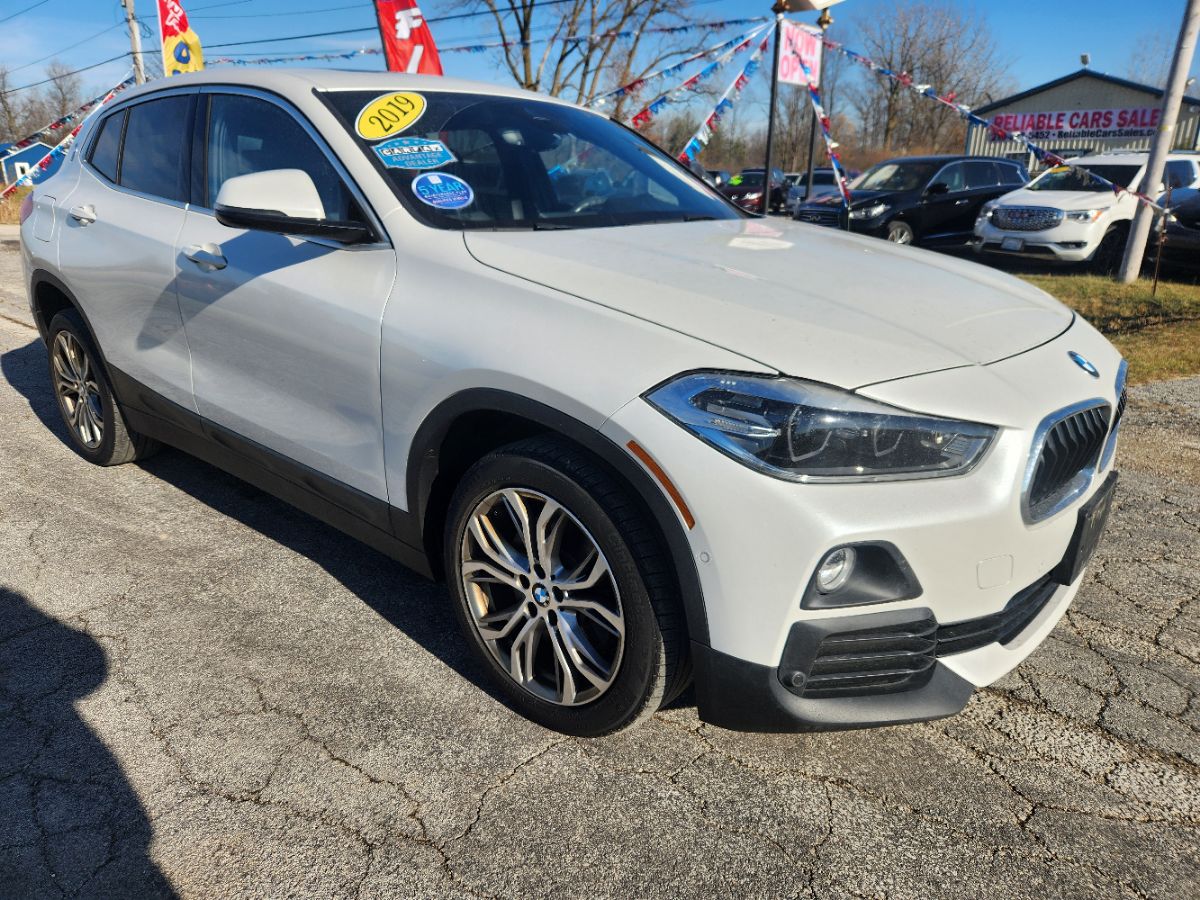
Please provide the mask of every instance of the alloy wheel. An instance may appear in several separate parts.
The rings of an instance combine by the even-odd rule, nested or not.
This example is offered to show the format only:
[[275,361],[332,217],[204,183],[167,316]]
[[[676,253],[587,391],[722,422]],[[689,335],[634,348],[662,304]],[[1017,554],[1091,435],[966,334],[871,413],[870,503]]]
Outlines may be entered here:
[[901,223],[894,223],[889,226],[887,237],[889,241],[898,244],[910,244],[913,240],[913,233],[909,227]]
[[525,488],[503,488],[484,497],[472,510],[461,542],[461,577],[467,604],[474,624],[488,652],[518,685],[541,699],[563,706],[580,706],[596,700],[611,687],[621,663],[625,641],[625,622],[619,590],[605,555],[590,532],[559,502],[540,492]]
[[104,435],[104,418],[99,385],[92,362],[86,350],[77,338],[68,331],[59,331],[55,338],[51,355],[56,394],[67,421],[78,441],[87,449],[93,450],[100,446]]

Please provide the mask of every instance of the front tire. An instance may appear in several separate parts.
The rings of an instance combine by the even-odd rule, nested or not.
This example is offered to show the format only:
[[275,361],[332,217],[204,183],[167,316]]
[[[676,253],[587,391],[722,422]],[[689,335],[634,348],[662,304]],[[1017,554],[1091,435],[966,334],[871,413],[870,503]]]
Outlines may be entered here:
[[79,314],[74,310],[66,310],[54,316],[48,330],[49,370],[59,410],[75,450],[88,461],[103,466],[117,465],[148,456],[159,448],[157,442],[128,429],[110,386],[98,352]]
[[907,222],[897,220],[888,223],[886,231],[886,239],[890,242],[895,244],[908,245],[915,243],[916,237],[913,229]]
[[1125,246],[1127,241],[1128,233],[1127,229],[1119,226],[1112,226],[1106,233],[1093,255],[1091,262],[1091,268],[1096,274],[1111,275],[1117,272],[1123,260]]
[[474,465],[463,478],[451,501],[445,536],[445,566],[454,608],[467,641],[513,708],[549,729],[577,736],[596,736],[623,729],[650,715],[683,689],[689,676],[686,628],[668,555],[627,489],[596,458],[558,438],[534,438],[494,451]]

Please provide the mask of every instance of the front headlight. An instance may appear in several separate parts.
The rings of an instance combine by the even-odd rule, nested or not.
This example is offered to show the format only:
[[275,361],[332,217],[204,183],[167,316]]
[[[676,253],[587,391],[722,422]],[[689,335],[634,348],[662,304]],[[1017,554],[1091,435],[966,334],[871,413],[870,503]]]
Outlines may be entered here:
[[763,195],[761,191],[757,192],[748,193],[743,196],[743,200],[750,201],[761,199]]
[[664,414],[717,449],[760,472],[792,482],[831,481],[854,482],[931,477],[960,474],[970,469],[982,456],[997,431],[993,426],[926,416],[891,407],[836,388],[789,378],[704,372],[682,375],[646,394],[645,399]]
[[849,214],[851,219],[869,219],[877,217],[885,213],[891,208],[889,204],[883,203],[879,203],[869,206],[851,210]]
[[997,204],[996,201],[989,201],[982,207],[975,223],[978,225],[991,220],[994,210]]
[[1088,223],[1093,222],[1100,218],[1106,210],[1103,208],[1097,209],[1068,211],[1065,214],[1066,219],[1077,222]]

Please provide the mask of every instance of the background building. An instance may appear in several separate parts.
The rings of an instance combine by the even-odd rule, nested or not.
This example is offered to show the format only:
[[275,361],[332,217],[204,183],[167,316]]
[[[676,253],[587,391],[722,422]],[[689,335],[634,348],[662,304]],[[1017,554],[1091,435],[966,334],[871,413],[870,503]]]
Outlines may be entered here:
[[[976,114],[1009,131],[1020,131],[1040,146],[1066,158],[1097,152],[1124,150],[1148,150],[1157,128],[1163,94],[1161,89],[1086,69],[1082,69],[1064,77],[973,110]],[[967,131],[966,153],[1002,156],[1022,161],[1032,170],[1036,161],[1020,144],[1011,140],[995,140],[988,128],[972,124]],[[1200,150],[1200,99],[1185,96],[1176,131],[1175,149]]]
[[[26,173],[35,166],[52,148],[44,143],[38,142],[0,160],[0,176],[5,184],[9,184]],[[54,173],[61,163],[62,159],[54,158],[43,177],[48,177]],[[0,144],[0,157],[9,152],[11,144]]]

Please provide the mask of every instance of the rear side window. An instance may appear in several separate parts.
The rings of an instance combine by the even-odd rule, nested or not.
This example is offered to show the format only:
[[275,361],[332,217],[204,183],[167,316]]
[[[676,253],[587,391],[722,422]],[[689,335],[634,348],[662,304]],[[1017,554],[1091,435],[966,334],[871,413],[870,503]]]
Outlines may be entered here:
[[1003,184],[1010,185],[1022,185],[1028,180],[1023,170],[1016,166],[1008,164],[998,164],[998,166]]
[[1176,189],[1190,187],[1195,180],[1195,170],[1192,162],[1185,160],[1167,161],[1164,181],[1169,188]]
[[98,135],[93,144],[90,159],[91,165],[106,178],[115,183],[118,176],[118,163],[122,131],[126,115],[124,111],[106,117],[100,124]]
[[187,199],[186,163],[189,140],[189,115],[192,98],[188,96],[172,96],[146,102],[130,108],[123,149],[119,183],[124,187],[157,197],[183,202]]
[[330,219],[363,221],[364,217],[337,171],[314,140],[290,114],[274,104],[255,97],[220,94],[211,96],[210,103],[206,175],[207,207],[213,206],[222,184],[230,178],[253,173],[281,169],[299,169],[310,176],[320,196],[326,217]]
[[982,189],[996,186],[999,182],[994,162],[972,161],[965,163],[968,189]]

